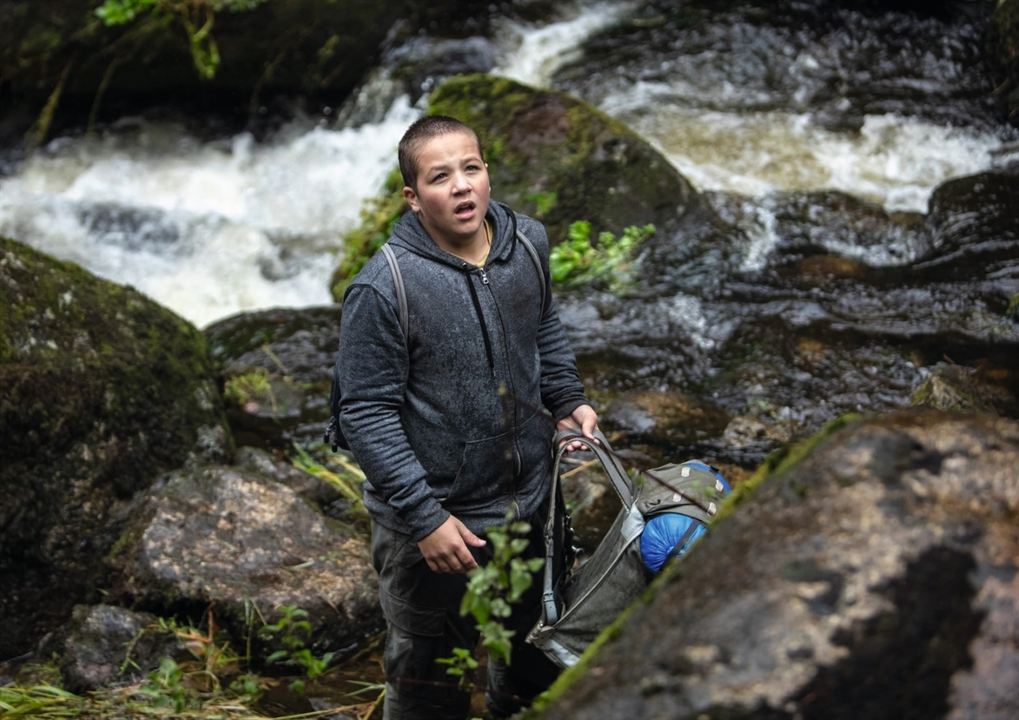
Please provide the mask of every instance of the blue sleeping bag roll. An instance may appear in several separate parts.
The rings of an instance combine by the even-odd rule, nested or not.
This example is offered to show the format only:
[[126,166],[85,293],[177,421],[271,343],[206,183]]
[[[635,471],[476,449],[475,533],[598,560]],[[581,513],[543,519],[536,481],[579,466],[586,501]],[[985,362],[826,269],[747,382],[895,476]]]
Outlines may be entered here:
[[668,559],[673,556],[682,556],[706,531],[706,526],[699,521],[678,513],[667,512],[654,516],[648,520],[641,536],[640,545],[641,555],[645,566],[653,572],[658,572]]
[[[640,540],[640,550],[644,565],[652,572],[657,573],[671,556],[681,556],[687,552],[699,538],[707,533],[707,527],[700,521],[676,512],[665,512],[648,518]],[[711,471],[722,484],[724,494],[731,492],[730,484],[713,468],[698,461],[691,461],[684,464]]]

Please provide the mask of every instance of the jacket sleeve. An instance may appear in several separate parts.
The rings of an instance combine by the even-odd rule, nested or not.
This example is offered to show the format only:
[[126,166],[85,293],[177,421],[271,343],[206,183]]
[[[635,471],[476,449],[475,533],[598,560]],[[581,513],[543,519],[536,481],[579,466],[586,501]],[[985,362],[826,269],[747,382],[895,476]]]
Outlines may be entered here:
[[576,407],[588,403],[576,364],[575,357],[560,321],[556,302],[552,294],[548,259],[549,255],[549,245],[543,226],[535,222],[528,230],[527,234],[537,250],[542,262],[545,286],[545,304],[538,332],[538,346],[541,363],[541,391],[542,401],[557,421],[569,415]]
[[340,424],[352,451],[375,492],[396,512],[415,541],[422,539],[444,522],[449,515],[434,498],[427,483],[427,474],[407,440],[400,416],[409,369],[408,350],[395,307],[370,285],[353,285],[343,302],[338,363],[341,390]]

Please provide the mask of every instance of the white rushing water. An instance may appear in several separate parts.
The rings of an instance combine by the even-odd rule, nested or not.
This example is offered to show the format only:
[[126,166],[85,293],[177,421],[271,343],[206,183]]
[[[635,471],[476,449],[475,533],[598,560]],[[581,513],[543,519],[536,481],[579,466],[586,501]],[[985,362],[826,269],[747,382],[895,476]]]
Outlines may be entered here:
[[336,264],[342,234],[356,223],[363,200],[376,192],[393,163],[393,148],[415,112],[405,102],[397,104],[382,123],[354,129],[331,130],[308,122],[293,125],[268,143],[258,144],[246,133],[216,142],[200,142],[177,125],[147,122],[106,132],[100,137],[60,138],[29,158],[14,174],[0,181],[0,232],[60,258],[75,261],[102,277],[131,285],[199,325],[240,311],[273,306],[300,306],[329,302],[328,280]]
[[492,72],[535,87],[548,87],[552,76],[559,67],[579,56],[579,49],[584,40],[601,30],[614,24],[634,6],[635,2],[614,0],[585,5],[582,10],[569,13],[562,19],[544,26],[534,26],[514,21],[506,21],[501,24],[496,34],[504,40],[502,61]]
[[625,121],[656,146],[700,190],[719,190],[756,197],[778,191],[839,190],[882,204],[886,209],[925,212],[932,189],[951,178],[979,172],[991,166],[1004,141],[997,134],[931,124],[918,119],[887,115],[867,115],[859,133],[834,132],[812,122],[808,115],[778,112],[736,113],[691,110],[656,102],[636,87],[632,92],[607,99],[603,109]]
[[[342,235],[358,223],[362,201],[375,194],[395,162],[395,147],[406,126],[423,111],[401,96],[379,122],[352,129],[299,120],[261,144],[247,134],[203,142],[172,122],[124,121],[97,136],[56,139],[0,180],[0,232],[62,259],[74,260],[101,277],[132,285],[200,326],[237,312],[276,306],[302,306],[329,302],[328,279],[338,262]],[[603,109],[631,125],[660,149],[696,186],[760,197],[777,190],[838,189],[878,202],[890,209],[924,210],[932,188],[951,177],[977,172],[991,165],[1001,140],[963,129],[953,129],[890,116],[869,116],[859,134],[835,133],[813,125],[806,116],[787,113],[744,114],[694,111],[669,99],[675,88],[637,83],[602,103]],[[539,27],[505,20],[499,28],[501,61],[493,72],[533,85],[546,86],[558,66],[569,60],[586,37],[617,20],[634,2],[605,1],[563,14],[562,20]],[[775,240],[763,207],[756,227],[745,228],[753,241],[746,254],[746,267],[761,266]]]

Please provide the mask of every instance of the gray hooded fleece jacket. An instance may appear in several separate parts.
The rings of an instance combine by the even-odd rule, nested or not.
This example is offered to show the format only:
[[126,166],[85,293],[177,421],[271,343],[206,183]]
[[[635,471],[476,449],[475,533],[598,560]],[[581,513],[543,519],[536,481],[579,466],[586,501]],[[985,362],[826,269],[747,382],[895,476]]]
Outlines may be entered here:
[[[385,259],[378,253],[368,261],[347,290],[343,304],[338,361],[341,391],[340,423],[352,451],[366,475],[363,501],[375,521],[416,541],[430,534],[453,513],[475,533],[502,521],[512,507],[517,517],[532,517],[547,499],[554,422],[587,402],[572,353],[559,320],[548,278],[549,243],[542,224],[492,201],[487,217],[493,228],[492,246],[486,265],[480,269],[438,248],[411,211],[398,220],[389,241],[399,261],[408,303],[409,339],[400,327],[394,283]],[[544,266],[543,277],[516,236],[518,227],[536,248]]]

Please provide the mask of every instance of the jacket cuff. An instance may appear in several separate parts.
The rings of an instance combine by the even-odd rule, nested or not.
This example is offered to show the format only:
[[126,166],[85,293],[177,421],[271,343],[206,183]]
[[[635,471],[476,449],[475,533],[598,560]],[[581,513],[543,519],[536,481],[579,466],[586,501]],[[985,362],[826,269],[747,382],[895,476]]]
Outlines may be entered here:
[[557,422],[569,416],[574,410],[582,405],[590,404],[588,400],[584,397],[570,399],[562,403],[552,410],[552,415]]
[[407,525],[411,539],[416,543],[433,532],[446,521],[450,515],[434,498],[429,497],[411,510],[404,513],[397,512]]

